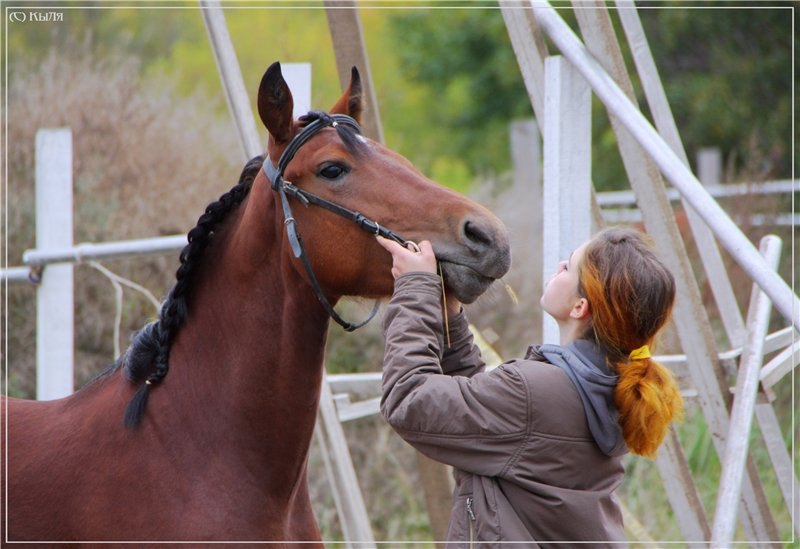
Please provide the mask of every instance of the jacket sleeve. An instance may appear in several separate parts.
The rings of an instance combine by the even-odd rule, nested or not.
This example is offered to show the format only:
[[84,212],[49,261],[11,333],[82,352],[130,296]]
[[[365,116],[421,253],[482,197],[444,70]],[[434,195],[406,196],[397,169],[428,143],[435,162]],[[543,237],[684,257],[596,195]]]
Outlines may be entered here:
[[441,363],[442,373],[449,375],[457,375],[470,377],[484,370],[485,366],[478,346],[474,344],[474,339],[465,313],[463,311],[449,319],[449,344],[445,333]]
[[[403,439],[433,459],[479,475],[500,476],[516,456],[526,435],[528,411],[526,384],[513,365],[506,364],[488,373],[477,373],[471,377],[444,375],[442,369],[443,330],[438,277],[424,273],[410,273],[397,278],[395,291],[384,318],[385,348],[381,408],[383,416]],[[459,368],[450,361],[448,368],[452,374]],[[466,354],[469,361],[475,358],[471,351]],[[454,351],[451,360],[459,354]]]

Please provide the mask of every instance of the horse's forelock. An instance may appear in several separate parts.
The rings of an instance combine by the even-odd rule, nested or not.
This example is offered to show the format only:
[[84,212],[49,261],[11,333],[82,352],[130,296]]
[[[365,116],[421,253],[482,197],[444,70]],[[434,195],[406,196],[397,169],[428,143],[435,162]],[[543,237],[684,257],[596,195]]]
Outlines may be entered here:
[[[366,148],[365,142],[358,132],[349,124],[344,123],[340,123],[333,126],[337,132],[338,135],[345,145],[349,152],[357,156]],[[305,115],[301,116],[298,120],[300,123],[300,128],[304,128],[312,122],[321,118],[331,117],[328,113],[315,111],[311,111]]]
[[350,125],[340,124],[336,126],[337,133],[344,143],[349,152],[357,156],[366,148],[364,140]]

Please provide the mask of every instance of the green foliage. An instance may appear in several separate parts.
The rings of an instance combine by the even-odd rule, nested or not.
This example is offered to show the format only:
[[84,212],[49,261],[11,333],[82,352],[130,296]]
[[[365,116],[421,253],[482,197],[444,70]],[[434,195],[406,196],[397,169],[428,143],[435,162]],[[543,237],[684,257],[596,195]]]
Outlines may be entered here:
[[[390,20],[390,38],[397,46],[400,68],[408,77],[422,86],[425,100],[418,115],[423,117],[435,144],[431,149],[438,158],[449,158],[437,164],[450,167],[456,158],[473,173],[492,172],[497,173],[507,170],[510,164],[508,134],[508,125],[513,118],[531,117],[532,113],[500,11],[496,9],[456,9],[444,11],[417,9],[395,14]],[[432,152],[431,157],[418,159],[423,166],[432,168],[438,163]]]
[[[664,2],[657,5],[668,9],[642,10],[641,17],[686,148],[691,151],[705,146],[719,146],[730,163],[740,169],[754,152],[764,156],[764,163],[758,176],[765,178],[789,177],[792,133],[791,91],[793,82],[792,55],[792,13],[789,6],[744,6],[736,2],[715,2],[712,8],[684,10],[679,2]],[[798,12],[794,9],[794,25],[798,24]]]
[[[639,13],[690,159],[700,147],[719,146],[732,167],[742,167],[745,156],[757,149],[766,158],[761,177],[789,177],[790,169],[792,64],[791,59],[792,20],[786,8],[749,7],[736,2],[718,3],[705,9],[687,9],[678,2],[651,3]],[[445,13],[421,9],[402,12],[391,17],[392,39],[397,45],[403,71],[424,87],[422,92],[428,99],[423,111],[437,140],[437,155],[462,159],[474,174],[489,170],[498,173],[508,169],[506,126],[513,118],[532,114],[500,13],[496,10],[449,10]],[[616,149],[616,141],[603,106],[596,100],[593,112],[593,174],[596,189],[626,188],[626,177]],[[616,31],[626,58],[630,58],[622,31]],[[560,14],[576,29],[570,10],[560,10]],[[434,159],[422,158],[422,166],[433,166]],[[628,60],[629,69],[635,82],[635,66]],[[428,147],[427,142],[420,140],[422,149]],[[618,25],[612,9],[612,20]]]

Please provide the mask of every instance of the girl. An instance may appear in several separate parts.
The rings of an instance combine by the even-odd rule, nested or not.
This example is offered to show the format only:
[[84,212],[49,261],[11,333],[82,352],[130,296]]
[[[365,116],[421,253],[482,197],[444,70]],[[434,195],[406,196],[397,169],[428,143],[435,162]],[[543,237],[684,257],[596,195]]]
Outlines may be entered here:
[[459,302],[448,296],[450,347],[444,345],[440,281],[431,244],[424,240],[416,254],[389,240],[378,240],[392,254],[395,289],[384,319],[385,347],[381,410],[385,418],[406,441],[430,457],[454,467],[456,482],[447,541],[477,542],[528,541],[527,547],[554,542],[594,542],[593,547],[625,541],[621,512],[614,494],[624,475],[622,457],[628,451],[652,458],[665,435],[670,422],[681,413],[681,398],[670,372],[650,358],[649,346],[669,318],[675,297],[675,281],[641,234],[628,228],[606,229],[575,250],[547,282],[540,305],[559,325],[560,345],[531,346],[526,355],[486,373]]

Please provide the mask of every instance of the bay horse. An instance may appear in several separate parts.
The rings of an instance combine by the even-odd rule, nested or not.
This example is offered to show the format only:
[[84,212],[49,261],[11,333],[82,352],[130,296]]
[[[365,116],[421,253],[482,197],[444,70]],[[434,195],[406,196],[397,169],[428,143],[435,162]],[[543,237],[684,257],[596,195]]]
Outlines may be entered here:
[[70,397],[52,401],[3,400],[2,407],[5,451],[2,481],[9,508],[2,515],[4,540],[93,542],[220,541],[306,541],[322,546],[306,485],[306,467],[323,379],[323,357],[330,316],[352,329],[331,307],[343,296],[386,297],[392,292],[391,259],[371,235],[431,240],[442,267],[446,288],[464,302],[472,302],[510,268],[508,234],[498,219],[478,204],[425,178],[406,158],[359,133],[358,120],[362,111],[362,86],[355,67],[347,89],[329,113],[314,112],[295,120],[291,93],[276,62],[265,71],[258,92],[258,113],[269,134],[266,154],[245,164],[239,183],[209,206],[189,234],[173,286],[156,321],[145,326],[133,339],[130,348],[106,371]]

